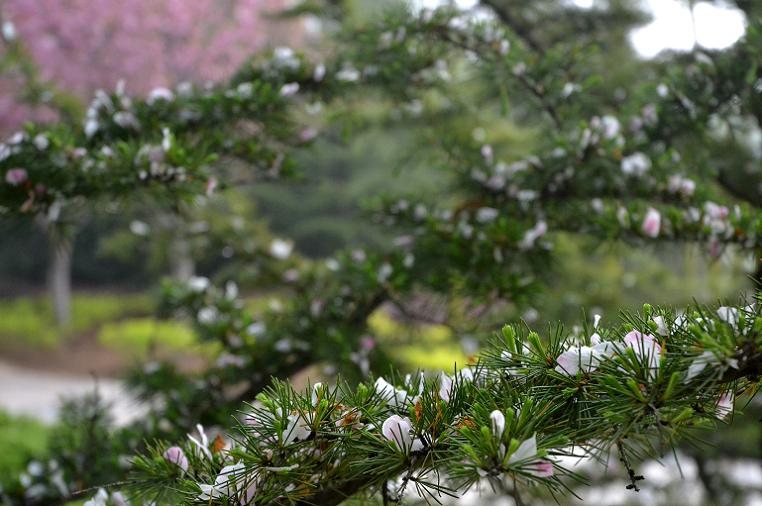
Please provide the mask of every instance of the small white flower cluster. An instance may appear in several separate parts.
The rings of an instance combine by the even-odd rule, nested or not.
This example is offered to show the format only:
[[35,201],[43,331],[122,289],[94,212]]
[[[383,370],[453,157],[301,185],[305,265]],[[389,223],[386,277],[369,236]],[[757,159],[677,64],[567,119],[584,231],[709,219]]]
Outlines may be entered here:
[[645,154],[641,152],[637,152],[625,157],[621,161],[621,169],[623,174],[634,177],[641,177],[647,173],[651,169],[652,163],[650,158]]
[[[423,394],[424,384],[424,379],[422,375],[415,376],[407,375],[405,379],[406,389],[396,388],[382,377],[378,378],[374,385],[375,390],[382,399],[394,408],[403,410],[410,406],[416,405]],[[425,448],[424,437],[414,437],[413,427],[409,418],[394,414],[386,419],[382,425],[382,435],[403,452],[418,452]],[[440,383],[439,398],[448,403],[454,391],[455,385],[474,380],[475,372],[470,368],[463,368],[452,377],[442,372],[439,376]],[[411,395],[411,389],[417,392]],[[413,384],[417,378],[417,385]]]
[[[198,499],[202,501],[209,501],[222,498],[236,498],[238,504],[247,505],[253,505],[257,484],[257,475],[247,474],[244,464],[240,462],[235,462],[222,468],[212,484],[202,483],[197,484],[201,490]],[[197,456],[208,460],[211,462],[215,460],[210,447],[210,441],[202,425],[197,425],[196,429],[199,438],[189,434],[188,438],[194,446]],[[167,449],[162,456],[170,464],[175,465],[182,474],[188,473],[189,461],[182,449],[176,446]],[[234,442],[225,440],[222,448],[215,451],[220,451],[226,460],[232,459],[229,452]]]
[[[90,138],[97,134],[110,121],[123,129],[140,130],[140,124],[134,112],[132,99],[124,93],[124,82],[120,81],[114,94],[110,95],[102,90],[97,90],[87,110],[84,131],[86,137]],[[153,103],[152,98],[154,92],[150,92],[148,100],[149,105]]]
[[[488,236],[488,232],[485,226],[495,222],[500,216],[500,209],[487,206],[480,207],[473,211],[460,210],[458,214],[458,222],[453,222],[454,213],[448,209],[429,209],[423,204],[419,203],[411,207],[410,203],[403,199],[390,204],[387,208],[387,222],[393,223],[398,218],[404,218],[418,224],[428,217],[425,225],[435,228],[439,231],[449,233],[467,239],[484,243],[494,247],[492,256],[495,262],[503,262],[503,250],[494,244]],[[548,233],[548,223],[543,219],[539,219],[532,227],[525,230],[522,236],[515,245],[518,250],[526,251],[538,247],[547,248],[547,243],[538,241]],[[400,246],[408,246],[412,241],[412,237],[404,236]],[[518,196],[520,200],[530,201],[536,197],[532,191],[532,195]],[[404,262],[405,267],[413,266],[414,258],[410,257],[409,261]]]
[[175,143],[174,138],[171,132],[168,128],[162,128],[162,140],[159,145],[151,144],[142,145],[135,157],[134,163],[138,169],[138,178],[142,181],[153,179],[165,181],[185,181],[187,177],[187,170],[183,167],[174,166],[167,161],[167,154],[172,148]]
[[671,193],[678,194],[687,197],[693,196],[696,186],[694,181],[682,175],[674,175],[669,178],[668,184],[668,188]]
[[647,369],[650,377],[655,378],[661,359],[662,348],[657,339],[652,335],[633,330],[626,334],[621,342],[602,341],[595,333],[591,338],[592,347],[584,345],[570,348],[556,358],[557,365],[555,369],[558,373],[568,376],[576,376],[579,372],[590,373],[596,370],[604,360],[612,357],[616,354],[623,354],[627,348],[632,349],[638,359]]
[[[398,408],[404,408],[409,405],[414,405],[420,397],[423,391],[423,378],[419,378],[419,384],[416,386],[412,385],[413,377],[408,374],[405,381],[408,389],[402,389],[397,388],[388,382],[382,377],[377,378],[374,385],[375,391],[391,406]],[[417,388],[417,394],[410,394],[408,390]]]
[[[26,132],[18,131],[9,136],[6,141],[0,144],[0,162],[4,161],[9,158],[22,152],[30,143],[33,148],[40,152],[46,151],[50,145],[50,140],[47,134],[43,133],[36,134],[31,140]],[[26,169],[10,169],[6,175],[6,183],[13,185],[18,185],[26,180]],[[17,172],[12,176],[7,175],[13,171]]]
[[[633,330],[626,334],[621,342],[603,341],[597,332],[600,316],[596,314],[593,327],[595,331],[590,337],[590,346],[584,345],[572,346],[557,357],[555,371],[566,376],[572,377],[582,373],[588,374],[596,371],[603,361],[624,353],[630,348],[647,371],[649,379],[655,379],[662,359],[663,349],[657,338],[652,335]],[[722,371],[731,368],[738,369],[738,360],[716,351],[705,350],[691,362],[684,379],[688,382],[696,378],[708,367]],[[671,331],[662,315],[651,318],[660,336],[667,337],[676,329],[684,327],[689,320],[684,316],[680,316],[675,320]],[[718,318],[737,330],[740,319],[740,312],[738,308],[724,306],[717,309]],[[733,393],[729,391],[723,394],[718,401],[717,415],[721,418],[725,418],[733,412]],[[695,322],[703,325],[707,322],[699,317]],[[510,354],[504,351],[504,358],[510,358]],[[750,306],[745,311],[750,311],[754,308]],[[510,371],[514,374],[518,371]]]
[[65,497],[69,495],[70,487],[65,481],[63,472],[57,460],[51,460],[44,462],[34,460],[28,463],[26,470],[19,475],[18,479],[19,483],[24,489],[24,496],[30,503],[38,503],[40,500],[51,492]]
[[84,503],[83,506],[129,506],[130,502],[126,499],[122,493],[117,491],[110,494],[104,489],[100,487],[94,497]]

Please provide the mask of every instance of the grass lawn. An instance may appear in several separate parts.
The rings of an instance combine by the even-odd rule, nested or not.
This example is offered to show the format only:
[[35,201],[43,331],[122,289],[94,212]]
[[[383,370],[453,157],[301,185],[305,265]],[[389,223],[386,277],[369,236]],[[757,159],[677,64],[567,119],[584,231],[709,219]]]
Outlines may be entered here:
[[206,349],[198,342],[192,329],[187,323],[169,320],[160,320],[149,317],[138,317],[103,324],[98,332],[98,343],[117,352],[129,354],[132,358],[144,359],[148,357],[150,352],[155,348],[160,348],[167,351],[202,352]]
[[49,298],[42,296],[28,297],[0,300],[0,348],[9,348],[22,346],[36,348],[53,348],[69,338],[98,328],[101,324],[132,315],[143,315],[151,313],[153,305],[151,298],[143,294],[74,294],[72,301],[72,321],[64,328],[57,328]]
[[[98,344],[133,359],[145,359],[155,347],[167,351],[184,351],[194,353],[214,353],[216,349],[210,349],[198,343],[188,323],[169,320],[159,320],[153,317],[153,303],[150,296],[145,294],[102,294],[80,293],[73,296],[72,321],[66,328],[57,328],[49,300],[45,296],[28,297],[0,300],[0,350],[21,348],[43,350],[55,348],[73,338],[91,333],[97,337]],[[441,325],[405,325],[395,321],[382,311],[376,311],[369,320],[370,330],[382,341],[394,344],[392,354],[403,366],[432,370],[439,369],[450,370],[456,362],[460,366],[466,364],[466,358],[449,329]],[[255,313],[262,312],[271,302],[273,293],[247,299],[246,308]]]
[[[468,360],[461,347],[455,340],[450,329],[443,325],[436,325],[424,324],[411,326],[397,322],[381,309],[371,315],[368,322],[371,331],[378,339],[386,344],[385,348],[389,354],[404,367],[413,370],[418,369],[452,371],[456,363],[459,369],[467,365]],[[394,343],[393,347],[388,345]]]

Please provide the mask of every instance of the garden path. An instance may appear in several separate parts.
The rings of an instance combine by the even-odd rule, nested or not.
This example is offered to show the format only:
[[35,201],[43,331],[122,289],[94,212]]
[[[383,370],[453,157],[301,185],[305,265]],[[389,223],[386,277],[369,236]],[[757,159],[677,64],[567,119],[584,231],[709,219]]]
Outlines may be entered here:
[[144,411],[136,400],[127,395],[121,382],[114,379],[45,371],[22,367],[0,360],[0,409],[14,415],[24,415],[36,418],[46,423],[53,423],[56,419],[61,397],[79,396],[93,391],[96,385],[103,398],[114,405],[115,422],[119,425],[123,425],[140,416]]

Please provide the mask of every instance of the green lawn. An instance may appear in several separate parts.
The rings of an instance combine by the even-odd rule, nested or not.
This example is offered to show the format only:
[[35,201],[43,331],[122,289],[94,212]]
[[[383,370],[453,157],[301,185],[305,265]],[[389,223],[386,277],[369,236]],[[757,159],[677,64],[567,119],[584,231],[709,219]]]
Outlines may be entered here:
[[101,325],[107,322],[133,315],[145,315],[151,313],[153,305],[150,296],[142,294],[74,294],[72,302],[72,321],[64,328],[58,328],[55,322],[50,301],[45,297],[22,297],[0,300],[0,348],[8,348],[21,346],[37,348],[53,348],[72,336],[95,330]]
[[[400,364],[409,369],[442,370],[451,371],[456,363],[459,369],[467,365],[467,358],[459,344],[454,340],[451,329],[443,325],[417,325],[413,326],[405,325],[394,320],[386,313],[380,310],[373,313],[369,319],[370,331],[388,346],[384,347]],[[388,345],[394,342],[394,346]]]
[[[94,332],[99,344],[138,359],[145,358],[156,348],[169,351],[214,352],[205,349],[196,341],[192,328],[186,323],[169,320],[158,320],[152,316],[153,304],[149,294],[100,294],[80,293],[73,296],[72,322],[61,330],[55,325],[51,306],[47,297],[22,297],[0,300],[0,350],[14,348],[51,349],[78,335]],[[369,323],[373,333],[385,342],[399,343],[394,348],[394,357],[411,368],[438,369],[451,369],[454,362],[465,365],[466,359],[447,327],[435,325],[407,326],[394,321],[380,310],[371,316]],[[246,302],[247,309],[253,312],[262,312],[270,302],[272,294],[249,298]]]
[[98,342],[106,347],[122,353],[126,353],[132,357],[142,359],[147,358],[152,350],[157,348],[168,351],[203,352],[202,345],[197,341],[192,329],[188,324],[170,320],[159,320],[149,317],[127,319],[103,324],[98,333]]

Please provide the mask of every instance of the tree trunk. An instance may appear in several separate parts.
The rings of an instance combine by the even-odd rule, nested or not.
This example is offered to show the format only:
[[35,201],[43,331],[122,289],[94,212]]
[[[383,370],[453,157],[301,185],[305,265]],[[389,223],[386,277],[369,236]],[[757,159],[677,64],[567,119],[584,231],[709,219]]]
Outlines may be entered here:
[[188,281],[195,273],[195,263],[191,251],[191,246],[186,236],[182,226],[178,226],[177,231],[173,234],[169,248],[169,258],[171,274],[172,278],[177,281]]
[[70,322],[71,316],[71,269],[73,249],[73,238],[65,236],[54,230],[49,230],[48,236],[49,240],[49,250],[50,256],[48,270],[48,289],[52,302],[56,323],[60,326],[64,326]]

